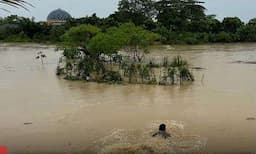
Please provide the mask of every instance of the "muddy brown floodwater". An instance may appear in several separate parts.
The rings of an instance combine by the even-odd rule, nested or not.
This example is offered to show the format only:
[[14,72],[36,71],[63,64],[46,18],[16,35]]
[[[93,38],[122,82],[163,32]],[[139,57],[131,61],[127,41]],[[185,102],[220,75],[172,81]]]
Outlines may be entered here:
[[[197,69],[193,70],[196,80],[193,84],[170,86],[130,85],[114,85],[67,81],[60,79],[55,75],[55,71],[59,57],[61,53],[53,51],[55,47],[31,44],[22,45],[0,44],[0,145],[8,146],[10,153],[51,153],[55,152],[64,153],[73,153],[77,152],[88,153],[169,153],[196,152],[256,152],[256,95],[256,65],[252,62],[256,60],[256,44],[223,44],[188,46],[166,46],[153,48],[150,56],[157,60],[165,56],[181,55],[191,63],[193,67],[201,67],[207,69]],[[157,129],[160,123],[166,123],[169,131],[173,134],[173,138],[166,140],[150,137]],[[47,56],[42,65],[40,60],[35,59],[37,51],[43,51]]]

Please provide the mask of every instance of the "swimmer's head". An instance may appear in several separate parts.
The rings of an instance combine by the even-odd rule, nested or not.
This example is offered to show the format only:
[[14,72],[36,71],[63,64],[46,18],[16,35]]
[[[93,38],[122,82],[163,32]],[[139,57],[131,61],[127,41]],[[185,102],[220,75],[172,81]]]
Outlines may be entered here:
[[161,124],[159,127],[159,131],[166,131],[166,125],[165,124]]

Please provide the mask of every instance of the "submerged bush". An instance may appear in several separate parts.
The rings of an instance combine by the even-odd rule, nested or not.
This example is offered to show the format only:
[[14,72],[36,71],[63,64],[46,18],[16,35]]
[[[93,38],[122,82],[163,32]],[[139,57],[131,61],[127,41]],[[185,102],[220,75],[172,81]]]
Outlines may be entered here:
[[144,83],[144,80],[149,80],[150,78],[150,67],[146,66],[148,65],[139,64],[138,66],[137,64],[137,67],[141,80],[142,83]]
[[93,72],[94,68],[94,61],[93,63],[92,59],[88,58],[84,58],[86,59],[83,59],[79,62],[78,67],[80,74],[80,76],[84,79],[85,79]]
[[169,60],[166,58],[165,57],[164,64],[165,65],[163,65],[166,70],[166,75],[163,75],[161,80],[159,84],[165,85],[168,84],[182,83],[184,81],[194,81],[194,78],[191,72],[190,73],[188,62],[181,57],[182,56],[178,56],[173,58],[169,65],[168,65],[167,61]]
[[172,67],[188,67],[188,62],[185,60],[180,56],[177,56],[173,58],[170,65]]
[[71,48],[65,48],[63,54],[67,59],[74,59],[79,57],[80,55],[80,51],[77,50],[79,49]]
[[164,57],[162,65],[164,67],[168,67],[169,66],[169,62],[168,57]]
[[171,67],[169,74],[169,75],[173,75],[171,78],[175,80],[175,78],[173,76],[175,75],[179,77],[180,82],[185,81],[194,81],[194,78],[192,74],[189,69],[189,65],[187,61],[182,58],[181,56],[177,56],[176,58],[175,56],[171,63],[170,67]]
[[122,78],[119,72],[111,71],[109,71],[105,73],[103,77],[103,81],[105,82],[112,83],[120,83],[122,80]]
[[[68,47],[66,47],[63,53],[66,60],[66,71],[71,77],[76,76],[80,79],[84,79],[88,81],[104,82],[117,83],[122,81],[126,81],[130,83],[144,83],[157,84],[162,76],[164,80],[172,80],[171,84],[177,83],[177,81],[192,80],[192,76],[188,69],[188,63],[179,56],[170,61],[166,57],[162,63],[151,60],[150,62],[146,62],[145,56],[149,51],[149,46],[159,39],[158,35],[135,25],[131,23],[127,23],[115,28],[108,29],[104,32],[99,32],[100,30],[93,26],[87,25],[78,26],[70,29],[63,37],[64,37]],[[169,33],[177,35],[180,40],[187,38],[193,45],[197,40],[197,35],[190,33],[182,32],[184,33]],[[118,55],[119,50],[126,52],[127,55]],[[166,70],[162,73],[163,68]],[[155,74],[159,75],[158,79]]]
[[188,68],[189,67],[180,67],[179,69],[179,73],[181,82],[184,81],[194,81],[194,77]]

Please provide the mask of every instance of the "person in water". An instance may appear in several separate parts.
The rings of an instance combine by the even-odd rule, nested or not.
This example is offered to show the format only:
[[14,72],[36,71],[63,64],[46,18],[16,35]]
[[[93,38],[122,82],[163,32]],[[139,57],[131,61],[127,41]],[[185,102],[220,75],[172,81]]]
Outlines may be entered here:
[[166,125],[165,124],[161,124],[159,127],[159,131],[151,136],[153,137],[160,136],[166,139],[167,138],[171,137],[171,133],[170,135],[167,131],[166,133]]

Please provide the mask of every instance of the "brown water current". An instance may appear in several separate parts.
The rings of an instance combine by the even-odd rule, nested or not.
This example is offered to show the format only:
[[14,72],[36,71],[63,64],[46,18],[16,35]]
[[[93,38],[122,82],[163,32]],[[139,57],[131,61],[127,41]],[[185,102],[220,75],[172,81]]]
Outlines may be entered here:
[[[256,44],[222,44],[187,46],[162,46],[153,48],[148,58],[158,60],[166,56],[172,57],[178,55],[183,56],[193,67],[206,69],[193,69],[196,81],[190,84],[171,86],[133,85],[113,85],[81,82],[77,81],[73,82],[60,79],[54,74],[61,52],[55,52],[53,46],[30,44],[22,45],[0,44],[0,145],[8,146],[10,153],[74,153],[78,152],[85,153],[111,153],[115,154],[124,153],[180,153],[203,152],[229,152],[256,153],[256,63]],[[151,137],[161,123],[166,123],[168,130],[173,136],[169,139],[155,138]],[[47,56],[42,64],[40,60],[35,59],[38,51],[43,51]]]

